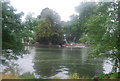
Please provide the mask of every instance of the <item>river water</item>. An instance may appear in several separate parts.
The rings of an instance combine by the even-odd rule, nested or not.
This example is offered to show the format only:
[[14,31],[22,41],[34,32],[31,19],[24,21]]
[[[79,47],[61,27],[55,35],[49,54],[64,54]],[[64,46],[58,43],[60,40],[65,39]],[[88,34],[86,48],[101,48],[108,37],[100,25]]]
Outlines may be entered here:
[[[88,52],[89,52],[87,48],[68,48],[50,47],[34,47],[30,46],[32,47],[27,47],[25,48],[29,50],[29,54],[25,54],[22,59],[20,56],[18,60],[13,60],[12,62],[14,63],[12,67],[10,68],[14,69],[14,73],[21,75],[28,72],[34,74],[35,77],[38,78],[53,78],[58,77],[62,79],[66,79],[70,77],[68,76],[75,73],[78,73],[80,77],[94,77],[95,75],[99,75],[104,73],[108,73],[111,72],[112,67],[111,63],[108,59],[104,58],[89,58],[88,56]],[[8,70],[7,73],[10,73]],[[13,73],[12,71],[11,73]]]

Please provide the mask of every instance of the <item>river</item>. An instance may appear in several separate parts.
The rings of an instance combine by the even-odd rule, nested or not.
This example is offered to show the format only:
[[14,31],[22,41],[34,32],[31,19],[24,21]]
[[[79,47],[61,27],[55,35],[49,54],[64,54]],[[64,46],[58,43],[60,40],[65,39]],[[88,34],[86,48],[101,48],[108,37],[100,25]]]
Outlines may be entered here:
[[[6,68],[8,69],[6,73],[12,73],[16,73],[16,75],[21,75],[28,72],[34,74],[35,77],[38,78],[42,78],[46,79],[47,78],[51,79],[56,77],[60,77],[61,79],[65,79],[69,78],[69,75],[76,73],[78,73],[80,77],[94,77],[96,74],[97,76],[104,73],[108,73],[111,72],[112,68],[111,62],[106,58],[89,58],[88,56],[88,52],[89,52],[87,48],[68,48],[50,47],[35,47],[29,46],[25,48],[29,50],[29,54],[25,54],[22,59],[20,56],[18,60],[14,60],[11,62],[15,64],[10,64],[13,66],[11,67],[14,71],[15,72],[11,72],[11,70],[10,68]],[[4,68],[5,70],[5,66],[2,66],[4,69],[0,70],[5,73]]]

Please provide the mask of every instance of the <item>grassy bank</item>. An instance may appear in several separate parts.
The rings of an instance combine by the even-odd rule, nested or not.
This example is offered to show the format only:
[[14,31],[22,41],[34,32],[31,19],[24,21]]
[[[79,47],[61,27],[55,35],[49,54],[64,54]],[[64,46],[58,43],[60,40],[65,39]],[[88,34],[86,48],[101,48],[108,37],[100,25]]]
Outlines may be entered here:
[[[96,79],[107,79],[105,80],[110,79],[120,79],[120,73],[115,73],[103,74],[97,77],[90,77],[92,78],[89,77],[81,76],[77,73],[72,73],[74,74],[70,74],[68,79],[91,79],[91,80],[95,78]],[[39,79],[35,77],[34,74],[32,74],[28,72],[29,73],[25,73],[19,76],[11,75],[10,74],[4,75],[0,75],[1,78],[2,76],[2,79]],[[55,77],[52,79],[62,79],[59,77]]]
[[120,73],[111,73],[107,74],[103,74],[99,76],[99,79],[120,79]]

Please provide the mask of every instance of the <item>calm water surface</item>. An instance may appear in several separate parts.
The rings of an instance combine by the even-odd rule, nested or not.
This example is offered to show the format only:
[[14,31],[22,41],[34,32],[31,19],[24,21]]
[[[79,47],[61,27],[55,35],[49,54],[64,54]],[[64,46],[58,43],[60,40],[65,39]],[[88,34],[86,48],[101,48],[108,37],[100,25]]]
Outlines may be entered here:
[[107,73],[111,72],[111,69],[112,67],[110,63],[107,59],[103,58],[89,58],[87,57],[88,53],[88,49],[86,48],[79,49],[77,48],[63,48],[45,47],[26,47],[26,49],[28,49],[30,53],[26,55],[23,56],[23,58],[19,58],[17,61],[13,61],[18,64],[15,68],[15,65],[14,68],[19,75],[21,75],[28,72],[32,73],[38,78],[52,78],[59,77],[65,79],[67,79],[69,76],[70,75],[74,73],[78,73],[81,77],[83,76],[88,77],[92,77],[96,75],[99,75],[103,73]]

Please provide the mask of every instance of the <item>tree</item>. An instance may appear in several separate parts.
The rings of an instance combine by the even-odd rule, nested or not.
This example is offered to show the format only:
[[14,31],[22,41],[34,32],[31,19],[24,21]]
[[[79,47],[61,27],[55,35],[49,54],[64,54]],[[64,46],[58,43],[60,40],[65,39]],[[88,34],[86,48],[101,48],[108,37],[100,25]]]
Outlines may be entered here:
[[11,6],[9,2],[1,1],[2,3],[2,48],[3,56],[7,58],[13,58],[20,54],[21,54],[21,51],[22,53],[24,49],[22,43],[22,38],[21,40],[22,36],[21,33],[23,29],[23,26],[21,25],[21,21],[20,17],[24,14],[22,13],[20,13],[16,14],[15,12],[16,10]]
[[22,30],[22,32],[24,36],[23,35],[23,40],[25,44],[29,44],[35,42],[35,37],[34,26],[38,25],[37,24],[37,19],[33,17],[33,13],[29,13],[26,17],[24,22],[22,23],[24,26],[24,30]]
[[96,56],[100,56],[102,55],[107,56],[113,60],[113,64],[116,64],[112,67],[114,67],[114,71],[116,72],[118,67],[119,70],[117,71],[120,72],[120,43],[118,42],[120,38],[119,27],[120,27],[119,24],[119,8],[120,4],[116,2],[112,2],[102,3],[103,2],[99,3],[95,10],[94,9],[94,14],[91,16],[89,18],[85,24],[84,24],[86,32],[83,38],[87,43],[91,44],[91,53]]
[[67,40],[73,42],[79,42],[79,38],[81,37],[83,32],[82,29],[82,28],[79,23],[79,16],[77,15],[72,15],[71,18],[71,20],[66,23],[66,26],[64,26],[65,30],[66,30]]
[[38,25],[36,27],[36,35],[38,39],[39,42],[43,44],[47,44],[51,43],[54,44],[58,44],[61,38],[61,29],[60,16],[54,11],[48,8],[44,8],[46,9],[43,9],[40,16],[37,17],[41,19],[38,20]]
[[84,29],[85,28],[84,24],[88,19],[94,12],[94,10],[96,7],[96,3],[94,2],[84,2],[82,3],[78,6],[76,7],[76,11],[78,14],[78,26],[81,27],[80,29],[85,32]]
[[63,27],[65,28],[67,34],[68,34],[67,40],[68,39],[70,41],[79,42],[83,42],[79,40],[85,32],[84,28],[85,30],[84,24],[87,20],[93,13],[94,10],[96,6],[96,3],[94,2],[83,2],[85,3],[81,3],[80,5],[75,8],[77,13],[78,13],[78,15],[74,15],[74,13],[70,18],[72,19],[65,24],[67,25]]

